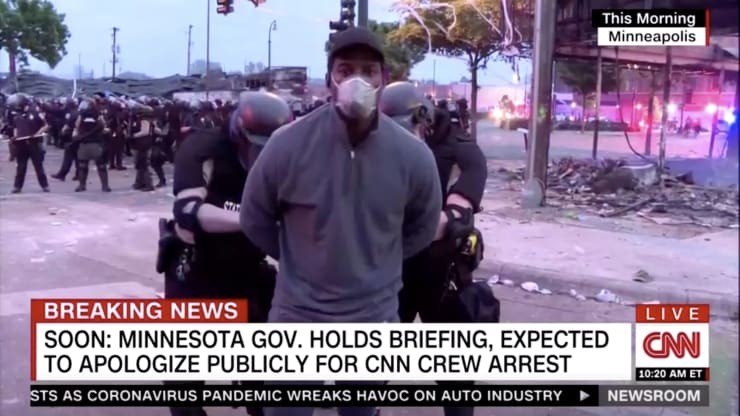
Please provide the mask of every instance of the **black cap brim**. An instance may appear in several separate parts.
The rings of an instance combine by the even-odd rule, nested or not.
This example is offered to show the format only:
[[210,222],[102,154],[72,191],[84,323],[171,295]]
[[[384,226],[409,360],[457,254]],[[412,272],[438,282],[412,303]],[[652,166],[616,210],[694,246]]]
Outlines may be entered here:
[[329,56],[330,63],[339,54],[354,49],[366,49],[376,54],[380,62],[384,63],[385,59],[382,44],[376,35],[372,32],[365,28],[354,27],[337,33],[332,40],[332,44]]

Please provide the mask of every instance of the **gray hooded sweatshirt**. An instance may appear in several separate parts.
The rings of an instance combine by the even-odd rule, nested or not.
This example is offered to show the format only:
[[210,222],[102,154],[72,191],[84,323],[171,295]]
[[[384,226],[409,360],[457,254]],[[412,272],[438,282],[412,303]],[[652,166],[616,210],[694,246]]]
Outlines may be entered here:
[[427,146],[383,114],[379,116],[377,127],[366,139],[355,146],[351,145],[344,123],[333,105],[327,104],[305,117],[275,132],[250,170],[242,198],[240,219],[243,230],[249,239],[270,256],[279,260],[279,269],[270,318],[270,322],[396,322],[398,318],[398,294],[402,284],[402,260],[418,253],[433,241],[442,207],[442,198],[435,160]]

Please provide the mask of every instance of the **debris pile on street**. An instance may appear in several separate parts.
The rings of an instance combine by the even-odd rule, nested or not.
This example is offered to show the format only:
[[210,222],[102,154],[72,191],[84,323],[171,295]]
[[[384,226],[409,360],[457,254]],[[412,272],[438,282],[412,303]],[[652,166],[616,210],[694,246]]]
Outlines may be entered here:
[[[738,189],[707,187],[695,185],[691,173],[676,175],[664,173],[659,177],[656,165],[631,166],[621,160],[604,159],[600,160],[565,158],[549,163],[548,174],[547,204],[551,206],[568,208],[583,207],[603,217],[616,217],[631,213],[657,224],[664,225],[692,224],[708,227],[738,227]],[[524,168],[513,172],[500,168],[499,173],[509,174],[512,179],[524,179]]]

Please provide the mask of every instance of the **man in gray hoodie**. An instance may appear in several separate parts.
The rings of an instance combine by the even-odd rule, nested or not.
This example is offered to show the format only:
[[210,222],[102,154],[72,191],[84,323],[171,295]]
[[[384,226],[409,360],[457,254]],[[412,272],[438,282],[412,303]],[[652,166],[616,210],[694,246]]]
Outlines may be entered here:
[[[377,102],[384,84],[384,56],[378,39],[366,28],[352,28],[337,34],[329,55],[327,85],[332,93],[332,101],[301,119],[280,129],[273,134],[252,168],[243,193],[240,216],[242,228],[248,238],[270,256],[279,260],[279,269],[269,322],[398,322],[398,294],[401,288],[403,260],[420,252],[434,240],[442,204],[441,187],[433,154],[425,144],[377,110]],[[271,409],[273,415],[311,415],[312,409]],[[339,409],[342,415],[371,415],[375,409]]]

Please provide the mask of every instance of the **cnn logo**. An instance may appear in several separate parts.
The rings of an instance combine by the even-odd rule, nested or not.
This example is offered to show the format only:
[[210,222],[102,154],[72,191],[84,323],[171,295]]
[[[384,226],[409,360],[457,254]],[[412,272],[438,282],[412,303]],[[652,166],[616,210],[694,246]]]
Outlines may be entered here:
[[701,333],[697,331],[691,332],[680,332],[676,333],[655,331],[647,334],[643,339],[642,347],[645,354],[649,357],[655,359],[665,359],[670,357],[671,355],[677,358],[683,358],[686,356],[696,359],[700,357],[702,349],[701,346]]
[[651,304],[649,305],[637,305],[636,310],[635,339],[635,366],[639,368],[708,368],[710,351],[709,346],[709,320],[710,314],[709,305],[703,304]]

